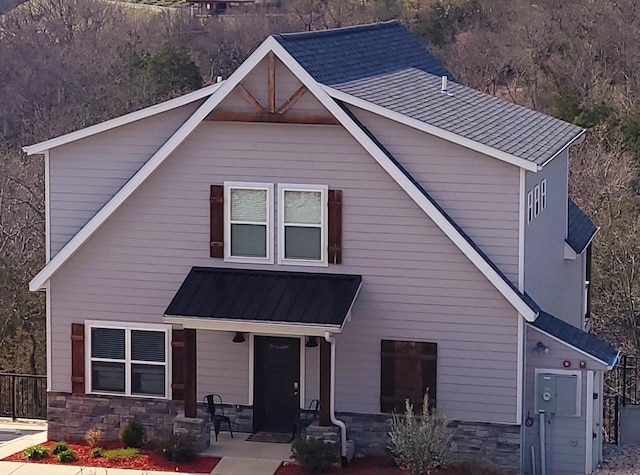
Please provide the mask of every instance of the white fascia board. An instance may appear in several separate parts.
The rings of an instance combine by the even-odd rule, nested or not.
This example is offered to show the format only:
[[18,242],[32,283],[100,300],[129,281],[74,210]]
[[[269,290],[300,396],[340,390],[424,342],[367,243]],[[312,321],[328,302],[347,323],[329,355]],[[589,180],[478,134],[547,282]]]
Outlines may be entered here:
[[[532,325],[529,327],[548,337],[566,346],[600,364],[606,366],[607,370],[612,370],[615,364],[615,361],[613,365],[610,365],[606,362],[563,340],[535,326]],[[619,357],[620,352],[618,350],[618,355],[616,358],[616,362]]]
[[449,238],[527,321],[534,321],[537,314],[521,297],[493,268],[478,252],[458,231],[433,204],[389,158],[374,142],[306,71],[289,54],[276,40],[270,37],[265,42],[279,58],[332,114],[363,148],[367,151]]
[[400,123],[461,146],[533,172],[537,172],[540,168],[534,163],[529,161],[469,139],[434,126],[356,97],[328,86],[321,87],[333,98],[370,112]]
[[192,328],[202,330],[208,330],[251,333],[256,334],[284,335],[299,336],[309,336],[324,337],[325,332],[337,333],[341,333],[342,327],[335,325],[316,325],[243,320],[220,319],[192,317],[170,316],[163,316],[163,322],[171,324],[180,325],[185,328]]
[[582,131],[575,137],[563,147],[559,150],[551,157],[541,164],[537,166],[538,171],[545,167],[549,163],[567,149],[573,145],[579,144],[583,142],[585,138],[586,129],[582,129]]
[[63,264],[86,242],[133,193],[165,160],[227,96],[269,51],[265,41],[225,82],[219,83],[219,87],[184,123],[127,182],[80,230],[30,282],[29,289],[35,291],[42,289],[44,285]]
[[29,155],[40,154],[48,150],[103,132],[140,120],[186,105],[209,96],[215,92],[223,83],[217,83],[187,94],[137,111],[91,126],[45,141],[32,145],[23,147],[23,151]]

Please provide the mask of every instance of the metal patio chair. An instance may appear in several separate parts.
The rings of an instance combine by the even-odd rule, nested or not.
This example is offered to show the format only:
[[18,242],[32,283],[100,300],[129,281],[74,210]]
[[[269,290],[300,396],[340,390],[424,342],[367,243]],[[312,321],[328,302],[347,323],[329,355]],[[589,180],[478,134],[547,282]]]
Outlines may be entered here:
[[294,427],[294,431],[292,435],[292,439],[299,435],[312,423],[318,419],[319,404],[320,404],[318,399],[312,399],[306,409],[299,410],[298,416],[295,422]]
[[217,442],[222,423],[227,423],[232,439],[233,437],[233,432],[232,430],[229,416],[225,415],[224,408],[221,396],[218,394],[211,394],[204,396],[203,403],[209,414],[212,423],[214,427],[215,439]]

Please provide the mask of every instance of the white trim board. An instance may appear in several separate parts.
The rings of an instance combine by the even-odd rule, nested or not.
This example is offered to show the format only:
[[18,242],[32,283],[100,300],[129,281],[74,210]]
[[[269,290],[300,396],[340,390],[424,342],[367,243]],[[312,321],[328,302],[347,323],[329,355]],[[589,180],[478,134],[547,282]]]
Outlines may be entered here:
[[585,434],[585,473],[590,474],[594,470],[593,463],[593,412],[594,400],[592,395],[594,394],[594,371],[590,370],[586,372],[586,410],[585,419],[586,417],[585,426],[586,431]]
[[535,320],[537,313],[523,299],[463,236],[435,205],[418,188],[359,126],[325,91],[310,75],[273,37],[269,37],[254,52],[193,114],[173,135],[145,164],[63,248],[30,282],[30,291],[40,290],[53,275],[104,223],[124,202],[166,159],[227,96],[259,63],[269,52],[273,52],[372,157],[429,217],[527,321]]
[[177,108],[204,98],[211,95],[220,87],[222,83],[217,83],[187,94],[119,117],[91,126],[51,139],[32,145],[23,147],[23,151],[29,155],[40,154],[57,147],[103,132]]

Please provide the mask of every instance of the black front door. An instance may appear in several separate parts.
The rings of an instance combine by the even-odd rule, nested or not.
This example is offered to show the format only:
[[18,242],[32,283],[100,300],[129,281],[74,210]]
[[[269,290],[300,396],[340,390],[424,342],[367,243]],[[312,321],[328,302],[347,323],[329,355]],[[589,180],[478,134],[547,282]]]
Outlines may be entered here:
[[292,432],[299,408],[300,364],[300,340],[296,338],[255,336],[254,341],[254,432],[258,431],[288,433]]

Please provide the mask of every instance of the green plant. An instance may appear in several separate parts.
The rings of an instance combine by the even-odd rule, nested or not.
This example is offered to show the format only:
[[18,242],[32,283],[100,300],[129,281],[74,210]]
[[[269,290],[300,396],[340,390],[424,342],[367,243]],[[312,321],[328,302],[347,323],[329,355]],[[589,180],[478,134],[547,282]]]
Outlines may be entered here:
[[150,445],[152,446],[155,452],[170,461],[178,462],[179,463],[191,461],[195,459],[196,453],[193,438],[187,434],[175,434],[166,438],[153,441]]
[[36,460],[46,458],[49,456],[49,451],[44,447],[40,445],[32,445],[23,451],[22,458],[30,460]]
[[89,446],[93,448],[97,447],[102,437],[103,431],[99,428],[93,428],[88,430],[85,434],[85,440],[89,445]]
[[317,439],[310,439],[299,436],[292,445],[292,452],[291,459],[295,460],[303,470],[312,474],[316,474],[335,465],[340,462],[338,447],[336,444]]
[[128,447],[140,448],[143,443],[145,435],[145,430],[143,424],[135,417],[128,420],[126,424],[119,430],[119,439]]
[[404,415],[393,414],[391,425],[391,429],[389,433],[391,441],[389,448],[393,455],[395,463],[412,475],[418,475],[427,473],[433,469],[446,464],[451,460],[452,452],[451,436],[453,432],[448,426],[448,420],[434,408],[430,413],[428,406],[428,395],[425,395],[421,416],[414,416],[413,405],[407,400],[405,404],[405,411]]
[[139,449],[132,447],[126,447],[128,448],[123,448],[106,450],[102,451],[102,457],[109,459],[121,459],[132,458],[139,454]]
[[103,456],[102,451],[103,450],[99,447],[93,447],[91,451],[91,456],[97,458],[98,458]]
[[63,450],[57,453],[56,457],[58,461],[67,463],[75,461],[77,457],[76,456],[75,452],[72,450],[67,448],[66,450]]
[[69,448],[66,442],[64,441],[59,441],[54,444],[51,451],[53,455],[57,455],[61,453],[62,452],[69,450]]
[[468,460],[457,462],[451,465],[451,468],[456,470],[462,475],[503,475],[504,472],[497,466],[490,462],[483,460],[471,459],[473,460]]

